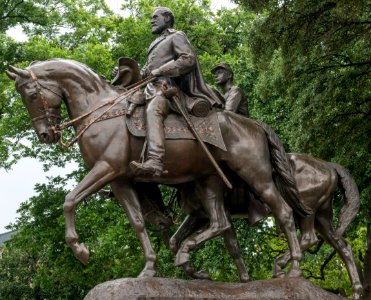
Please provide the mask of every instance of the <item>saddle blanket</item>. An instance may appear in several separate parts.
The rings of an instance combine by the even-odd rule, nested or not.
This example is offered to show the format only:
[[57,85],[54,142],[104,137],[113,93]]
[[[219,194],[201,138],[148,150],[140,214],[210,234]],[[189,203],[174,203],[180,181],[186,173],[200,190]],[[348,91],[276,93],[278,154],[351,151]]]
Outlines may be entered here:
[[[213,111],[206,117],[201,118],[192,116],[192,115],[189,116],[196,130],[204,142],[217,147],[225,151],[227,151],[221,132],[218,120],[217,113]],[[194,135],[189,128],[186,122],[182,116],[174,113],[170,113],[164,122],[165,138],[168,139],[196,139]],[[145,111],[145,106],[138,106],[130,117],[126,115],[126,120],[127,126],[131,134],[138,137],[146,137],[146,127],[144,115]]]

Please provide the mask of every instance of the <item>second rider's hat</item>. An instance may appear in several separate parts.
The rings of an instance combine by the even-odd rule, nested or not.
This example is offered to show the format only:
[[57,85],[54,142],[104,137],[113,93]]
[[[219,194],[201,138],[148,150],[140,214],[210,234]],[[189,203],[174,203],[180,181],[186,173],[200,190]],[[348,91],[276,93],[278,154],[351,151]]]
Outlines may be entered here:
[[211,71],[214,75],[215,73],[218,69],[224,69],[232,73],[233,75],[233,72],[229,64],[225,63],[217,63],[219,64],[215,65]]
[[118,61],[118,71],[115,77],[110,84],[115,85],[121,85],[125,87],[135,83],[139,81],[141,79],[140,70],[137,62],[134,60],[130,58],[125,57],[121,57]]

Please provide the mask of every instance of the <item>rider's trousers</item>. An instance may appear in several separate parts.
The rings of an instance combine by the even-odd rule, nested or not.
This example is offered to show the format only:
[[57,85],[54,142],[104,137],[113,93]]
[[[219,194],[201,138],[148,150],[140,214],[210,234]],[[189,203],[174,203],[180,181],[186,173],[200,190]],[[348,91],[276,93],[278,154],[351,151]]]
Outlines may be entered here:
[[147,105],[146,114],[147,140],[148,146],[147,155],[147,159],[151,159],[162,164],[165,153],[165,145],[164,120],[167,116],[169,112],[169,100],[162,95],[157,95],[152,99],[151,99]]

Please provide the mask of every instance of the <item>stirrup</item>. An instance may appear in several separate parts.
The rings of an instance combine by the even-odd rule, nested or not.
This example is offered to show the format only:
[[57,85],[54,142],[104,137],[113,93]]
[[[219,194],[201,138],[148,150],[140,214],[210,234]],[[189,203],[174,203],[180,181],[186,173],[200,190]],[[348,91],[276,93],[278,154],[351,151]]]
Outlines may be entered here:
[[157,176],[161,176],[163,173],[163,171],[161,167],[157,167],[150,165],[146,165],[147,161],[143,163],[135,162],[137,161],[131,161],[129,165],[135,175],[139,176],[139,175]]

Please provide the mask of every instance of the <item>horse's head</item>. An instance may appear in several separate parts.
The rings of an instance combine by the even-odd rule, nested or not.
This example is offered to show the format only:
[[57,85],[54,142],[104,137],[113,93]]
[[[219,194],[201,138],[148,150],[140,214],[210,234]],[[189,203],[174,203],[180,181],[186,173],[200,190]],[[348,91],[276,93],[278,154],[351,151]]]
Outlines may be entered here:
[[21,94],[22,100],[32,119],[32,125],[41,143],[56,143],[59,139],[59,135],[55,130],[55,126],[60,123],[61,115],[60,109],[63,96],[62,91],[56,83],[52,82],[46,82],[46,78],[38,78],[36,74],[32,71],[30,66],[26,69],[22,69],[11,66],[9,66],[9,71],[6,71],[8,77],[15,81],[17,91]]

